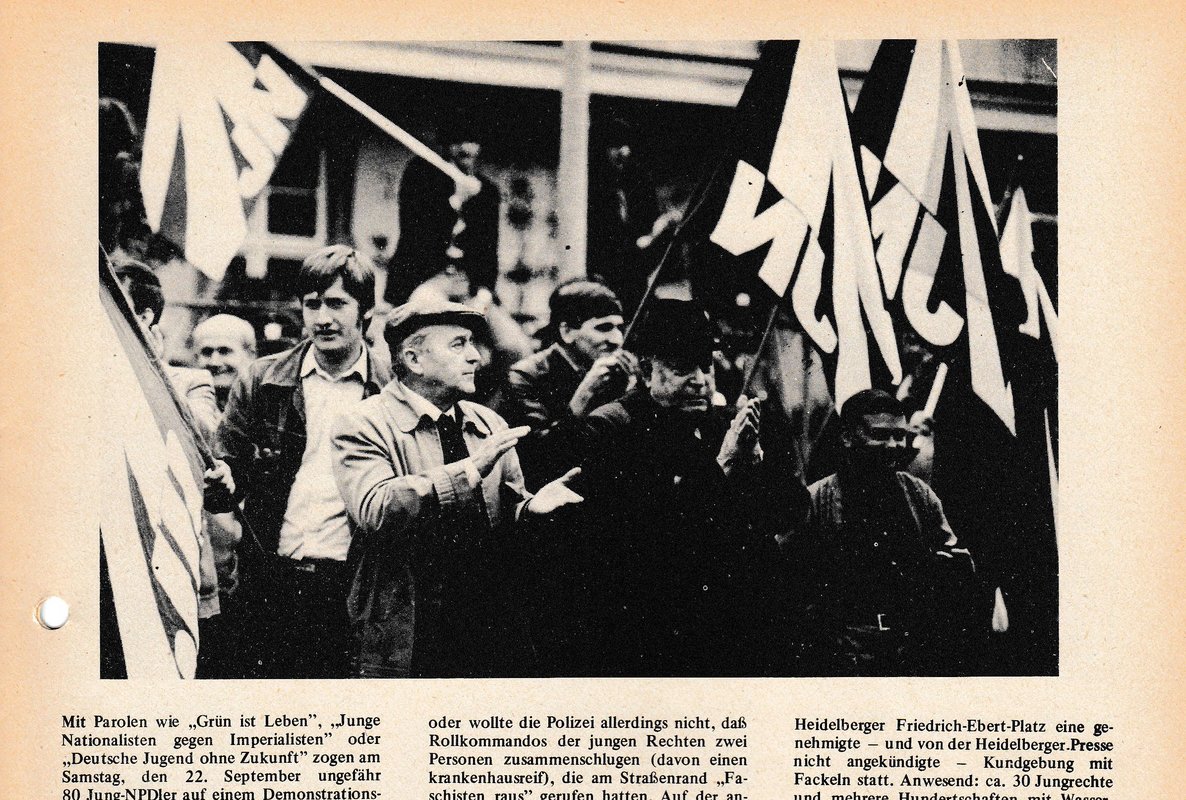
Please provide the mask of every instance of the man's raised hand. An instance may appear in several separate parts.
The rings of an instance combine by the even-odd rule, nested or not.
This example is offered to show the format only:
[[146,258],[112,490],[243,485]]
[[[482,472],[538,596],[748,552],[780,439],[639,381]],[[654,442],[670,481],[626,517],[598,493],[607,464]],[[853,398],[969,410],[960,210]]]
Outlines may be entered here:
[[521,426],[496,432],[487,438],[477,452],[471,455],[471,460],[483,479],[489,475],[499,458],[511,449],[515,447],[519,440],[530,431],[530,426]]

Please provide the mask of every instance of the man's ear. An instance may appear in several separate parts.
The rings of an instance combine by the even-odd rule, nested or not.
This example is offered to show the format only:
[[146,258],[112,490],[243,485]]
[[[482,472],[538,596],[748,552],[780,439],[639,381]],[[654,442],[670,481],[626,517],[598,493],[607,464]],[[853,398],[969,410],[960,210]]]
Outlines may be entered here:
[[561,341],[566,344],[571,344],[573,339],[574,332],[567,322],[561,321],[558,326],[558,331]]
[[418,351],[410,347],[405,347],[400,350],[398,356],[407,372],[416,375],[421,375],[423,371],[420,362]]
[[639,375],[644,386],[649,388],[653,382],[654,372],[656,362],[652,359],[643,357],[639,359]]

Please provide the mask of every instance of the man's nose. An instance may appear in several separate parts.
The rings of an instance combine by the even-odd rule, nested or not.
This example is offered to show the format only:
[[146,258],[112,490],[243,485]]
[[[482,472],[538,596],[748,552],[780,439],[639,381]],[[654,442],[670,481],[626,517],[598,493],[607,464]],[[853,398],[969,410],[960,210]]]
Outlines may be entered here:
[[327,306],[323,305],[317,310],[315,317],[316,324],[323,325],[333,322],[332,317]]
[[471,343],[466,346],[465,353],[466,362],[473,364],[479,364],[482,356],[474,344]]
[[699,387],[706,385],[708,380],[708,375],[702,368],[698,367],[694,371],[690,376],[690,382]]
[[624,336],[622,330],[619,328],[615,328],[607,335],[606,340],[617,348],[620,348],[624,342]]

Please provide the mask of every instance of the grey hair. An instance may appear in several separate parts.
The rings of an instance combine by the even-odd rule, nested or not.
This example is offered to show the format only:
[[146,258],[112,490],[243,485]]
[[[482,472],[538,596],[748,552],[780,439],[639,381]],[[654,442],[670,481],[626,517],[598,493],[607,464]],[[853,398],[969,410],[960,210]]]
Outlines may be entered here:
[[417,331],[403,340],[395,351],[391,353],[392,370],[398,379],[403,380],[408,374],[408,370],[402,359],[402,355],[405,350],[411,350],[419,352],[425,341],[427,335],[422,331]]

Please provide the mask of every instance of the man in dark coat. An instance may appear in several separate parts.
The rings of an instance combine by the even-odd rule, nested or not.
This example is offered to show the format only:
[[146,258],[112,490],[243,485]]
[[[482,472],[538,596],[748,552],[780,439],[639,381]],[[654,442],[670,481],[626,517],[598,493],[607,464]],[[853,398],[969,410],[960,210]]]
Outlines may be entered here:
[[639,161],[637,135],[632,125],[618,118],[612,118],[603,137],[605,157],[595,161],[590,179],[588,221],[588,273],[610,286],[619,298],[627,315],[633,315],[645,292],[648,276],[657,265],[662,252],[655,244],[656,235],[669,223],[668,217],[661,217],[654,179]]
[[586,522],[591,544],[587,574],[580,576],[590,595],[589,624],[592,631],[590,673],[616,675],[675,675],[762,674],[765,648],[768,642],[762,593],[769,587],[758,573],[773,560],[764,548],[762,509],[787,508],[787,498],[771,499],[777,490],[764,480],[759,434],[760,403],[742,398],[736,410],[714,406],[713,354],[715,341],[712,325],[702,310],[685,300],[654,300],[636,344],[644,363],[645,384],[620,400],[600,407],[580,423],[575,445],[585,456],[579,490],[587,499]]
[[808,675],[880,675],[967,674],[977,669],[970,660],[976,642],[988,632],[991,609],[983,605],[969,551],[960,546],[945,517],[941,503],[927,484],[902,470],[915,455],[901,402],[884,391],[866,390],[849,397],[841,411],[842,462],[839,471],[809,486],[810,501],[803,525],[780,539],[791,576],[787,582],[799,591],[787,634],[804,642],[800,664],[786,666]]
[[551,295],[549,328],[556,340],[552,345],[512,365],[498,408],[511,426],[528,425],[533,430],[521,440],[518,449],[528,487],[533,489],[562,474],[572,463],[563,434],[566,421],[585,417],[599,406],[619,398],[637,382],[638,361],[622,348],[624,319],[620,302],[609,288],[595,281],[576,279],[560,285]]

